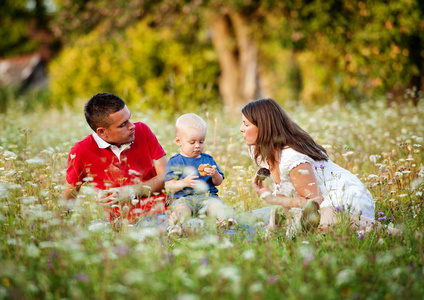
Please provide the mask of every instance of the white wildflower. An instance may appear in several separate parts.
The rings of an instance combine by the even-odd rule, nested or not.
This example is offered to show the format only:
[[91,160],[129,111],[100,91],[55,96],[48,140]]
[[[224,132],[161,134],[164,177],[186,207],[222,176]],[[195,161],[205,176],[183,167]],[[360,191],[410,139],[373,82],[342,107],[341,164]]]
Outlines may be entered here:
[[255,255],[255,251],[252,249],[251,249],[244,251],[242,254],[242,258],[246,260],[250,260],[254,259]]
[[138,176],[142,174],[141,173],[132,169],[130,169],[129,172],[129,174]]
[[42,165],[46,163],[46,162],[43,158],[37,157],[36,157],[26,160],[26,163],[36,165]]
[[386,265],[390,264],[393,258],[393,256],[388,252],[381,255],[377,255],[376,259],[376,263],[380,265]]
[[94,180],[94,178],[90,176],[88,176],[82,179],[84,180],[82,181],[89,182]]
[[40,255],[40,250],[37,246],[32,243],[28,245],[26,249],[26,252],[29,257],[36,258]]
[[220,276],[220,277],[234,281],[238,281],[240,280],[240,276],[239,271],[235,266],[227,266],[229,267],[224,267],[220,269],[218,273]]
[[374,163],[376,163],[376,161],[380,158],[382,157],[379,155],[370,155],[369,158],[370,161]]
[[55,152],[51,149],[44,149],[46,150],[42,150],[41,153],[51,155]]
[[353,151],[349,151],[347,152],[342,154],[343,158],[347,161],[349,157],[350,156],[354,155],[354,152]]
[[14,153],[10,151],[7,150],[3,152],[3,156],[4,156],[6,160],[15,160],[17,157],[18,156]]
[[202,180],[198,180],[194,188],[195,193],[200,194],[206,193],[207,192],[209,188],[207,183],[206,182]]
[[340,271],[336,278],[336,284],[337,286],[341,286],[350,282],[354,279],[355,271],[351,269],[347,269]]
[[196,300],[200,299],[198,295],[192,294],[181,294],[183,295],[179,295],[174,298],[177,300]]
[[249,288],[250,291],[254,293],[256,292],[260,292],[262,289],[262,284],[260,282],[256,282],[252,284]]

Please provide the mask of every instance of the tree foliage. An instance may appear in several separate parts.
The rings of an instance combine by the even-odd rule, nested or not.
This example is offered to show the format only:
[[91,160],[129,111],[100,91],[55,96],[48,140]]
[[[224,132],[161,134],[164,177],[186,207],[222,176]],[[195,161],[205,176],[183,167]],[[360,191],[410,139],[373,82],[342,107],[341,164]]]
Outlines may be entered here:
[[174,32],[167,28],[156,29],[148,26],[149,20],[139,22],[136,26],[127,28],[122,34],[116,34],[108,38],[103,37],[104,28],[100,27],[86,35],[76,40],[74,46],[65,49],[57,59],[50,65],[51,83],[51,89],[54,99],[72,104],[73,100],[81,97],[86,99],[100,91],[112,92],[122,96],[131,103],[138,105],[142,109],[159,109],[173,112],[193,109],[206,104],[213,105],[210,100],[219,98],[213,78],[217,76],[219,70],[214,53],[211,48],[206,46],[188,47],[174,38]]
[[38,42],[29,38],[28,33],[29,19],[32,15],[30,11],[27,10],[25,0],[7,0],[0,2],[0,57],[5,57],[7,56],[28,53],[35,50],[38,46]]
[[[374,94],[383,94],[388,91],[408,87],[415,87],[417,91],[421,89],[421,79],[423,75],[424,25],[424,5],[422,1],[414,0],[401,0],[397,1],[377,0],[369,1],[347,0],[341,1],[333,0],[327,1],[319,0],[287,1],[291,27],[293,33],[302,43],[303,47],[313,51],[317,61],[327,67],[328,72],[332,74],[335,92],[344,99],[349,99],[356,95],[360,98]],[[416,93],[414,100],[419,100]]]
[[[197,103],[205,103],[207,97],[213,101],[220,95],[226,106],[235,109],[252,99],[269,96],[282,100],[288,98],[309,103],[322,103],[338,99],[344,101],[356,100],[364,101],[372,97],[391,93],[395,95],[406,88],[411,88],[409,95],[417,102],[423,76],[424,38],[424,2],[417,0],[289,0],[285,1],[269,0],[258,1],[246,0],[160,0],[156,1],[138,0],[56,0],[58,9],[49,25],[52,31],[66,46],[64,52],[52,65],[52,88],[56,94],[62,90],[61,99],[84,97],[96,88],[107,88],[126,93],[132,99],[152,99],[154,107],[161,106],[154,101],[165,101],[167,107],[179,110],[183,107],[180,97],[191,97]],[[148,34],[142,44],[159,43],[148,60],[141,59],[125,45],[135,45],[130,34],[131,30],[140,30],[141,23]],[[97,62],[91,68],[84,66],[84,76],[71,64],[80,60],[64,56],[81,58],[80,52],[85,52],[84,60]],[[73,79],[84,78],[84,88],[76,89],[73,82],[54,72],[55,68],[65,70]],[[114,71],[125,75],[116,77],[108,72],[100,72],[100,67],[110,63]],[[142,61],[144,70],[132,66],[128,72],[126,65],[137,65]],[[152,70],[148,79],[143,78],[145,70]],[[15,7],[21,7],[25,1],[18,0]],[[87,39],[92,49],[88,52]],[[14,29],[19,31],[19,21]],[[87,80],[91,75],[95,80]]]

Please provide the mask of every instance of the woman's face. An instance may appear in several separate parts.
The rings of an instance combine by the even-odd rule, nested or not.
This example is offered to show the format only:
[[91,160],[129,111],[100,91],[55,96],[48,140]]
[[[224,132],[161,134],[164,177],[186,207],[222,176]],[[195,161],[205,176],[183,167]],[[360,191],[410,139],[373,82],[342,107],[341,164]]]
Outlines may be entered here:
[[242,124],[239,131],[243,133],[243,137],[246,142],[246,144],[250,146],[255,145],[258,137],[258,127],[253,124],[243,115],[242,116]]

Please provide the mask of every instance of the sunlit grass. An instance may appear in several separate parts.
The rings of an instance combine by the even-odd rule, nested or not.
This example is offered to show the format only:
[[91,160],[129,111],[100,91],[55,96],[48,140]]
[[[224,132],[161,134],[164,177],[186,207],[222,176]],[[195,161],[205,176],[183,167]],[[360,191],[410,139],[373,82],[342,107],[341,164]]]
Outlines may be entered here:
[[[423,102],[417,108],[406,105],[389,106],[379,102],[359,107],[340,107],[332,105],[312,110],[298,108],[287,110],[291,117],[325,147],[333,161],[357,175],[369,188],[376,202],[376,216],[384,225],[402,228],[403,235],[392,238],[380,230],[361,236],[340,225],[331,235],[301,234],[294,240],[287,240],[283,233],[276,232],[270,240],[260,231],[256,234],[241,232],[233,236],[211,233],[194,234],[173,243],[153,229],[126,227],[119,233],[100,223],[88,229],[90,222],[103,218],[102,210],[93,203],[94,195],[88,186],[80,195],[75,204],[68,206],[59,200],[65,177],[67,155],[71,146],[90,132],[81,112],[67,111],[53,111],[22,115],[18,110],[11,110],[5,115],[0,115],[0,298],[100,298],[154,298],[175,299],[232,298],[263,299],[267,298],[372,299],[420,298],[424,295],[423,218],[424,169],[423,139],[424,135]],[[212,112],[204,113],[196,112],[208,122],[207,152],[213,155],[227,177],[220,187],[220,197],[235,211],[250,210],[262,207],[266,204],[253,194],[250,181],[256,169],[247,153],[247,148],[239,131],[241,116],[227,116]],[[143,121],[149,125],[170,157],[178,151],[174,141],[174,121],[154,114],[133,111],[132,121]]]

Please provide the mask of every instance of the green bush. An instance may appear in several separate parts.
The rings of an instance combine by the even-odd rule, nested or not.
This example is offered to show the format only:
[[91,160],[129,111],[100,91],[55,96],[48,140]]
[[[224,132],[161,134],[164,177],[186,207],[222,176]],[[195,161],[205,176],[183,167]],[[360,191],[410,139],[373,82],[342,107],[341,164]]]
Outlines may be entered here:
[[172,31],[166,28],[150,28],[145,20],[128,29],[123,34],[116,34],[110,38],[105,38],[102,34],[102,28],[97,29],[89,34],[80,38],[73,46],[63,50],[61,54],[50,64],[50,88],[53,98],[59,105],[64,103],[71,104],[78,98],[87,99],[97,92],[109,92],[117,94],[137,108],[142,109],[164,110],[168,112],[179,112],[185,110],[196,109],[205,105],[207,100],[210,108],[210,99],[219,99],[217,82],[219,67],[213,50],[207,47],[200,46],[187,48],[183,43],[174,38]]

